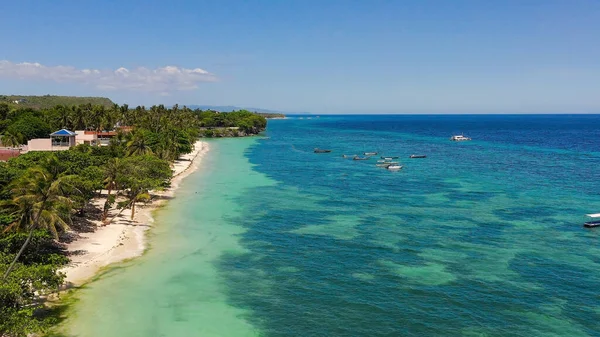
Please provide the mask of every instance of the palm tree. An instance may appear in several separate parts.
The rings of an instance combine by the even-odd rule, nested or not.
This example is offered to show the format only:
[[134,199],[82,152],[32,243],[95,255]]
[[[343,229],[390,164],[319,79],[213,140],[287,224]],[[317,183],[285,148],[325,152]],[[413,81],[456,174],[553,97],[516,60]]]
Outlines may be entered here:
[[132,212],[131,213],[131,220],[133,220],[135,215],[135,208],[136,202],[142,202],[146,203],[150,201],[151,197],[148,190],[144,189],[137,189],[133,188],[129,190],[128,191],[127,196],[128,196]]
[[16,147],[20,146],[23,142],[24,140],[24,136],[20,133],[9,130],[8,130],[0,137],[0,141],[4,146],[11,147]]
[[83,111],[80,106],[72,106],[71,109],[69,116],[70,120],[70,125],[75,129],[84,129],[86,121],[85,120],[85,116]]
[[148,134],[144,132],[136,132],[131,140],[127,144],[127,152],[129,156],[136,155],[141,155],[152,154],[153,152],[150,146]]
[[58,239],[58,229],[67,230],[71,212],[71,202],[67,196],[69,188],[66,182],[70,176],[60,176],[42,168],[38,167],[30,169],[19,179],[12,183],[11,191],[14,198],[2,206],[11,209],[11,214],[17,219],[5,230],[25,230],[29,232],[26,240],[4,274],[3,279],[7,277],[31,240],[35,229],[46,229]]
[[59,127],[59,128],[63,128],[70,129],[71,127],[71,113],[68,108],[62,105],[57,105],[54,109],[56,112],[55,120]]
[[121,160],[118,158],[113,158],[109,160],[104,168],[104,179],[103,183],[108,192],[107,200],[105,202],[102,220],[106,220],[110,206],[113,202],[113,198],[111,198],[111,193],[114,188],[117,195],[119,186],[117,182],[121,175],[123,171],[123,166]]

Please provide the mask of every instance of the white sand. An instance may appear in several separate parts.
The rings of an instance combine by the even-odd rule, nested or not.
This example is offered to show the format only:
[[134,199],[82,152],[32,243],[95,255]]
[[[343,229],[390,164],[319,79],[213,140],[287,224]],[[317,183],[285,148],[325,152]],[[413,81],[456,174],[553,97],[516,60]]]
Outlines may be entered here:
[[[94,221],[97,229],[91,233],[82,233],[80,238],[69,244],[67,250],[71,252],[79,252],[71,256],[71,263],[61,271],[66,274],[67,286],[78,286],[89,280],[102,268],[111,264],[139,256],[145,251],[145,231],[151,227],[153,223],[152,213],[165,199],[153,200],[149,205],[136,204],[136,212],[133,220],[130,220],[132,210],[126,209],[110,225],[102,226],[100,221]],[[209,149],[207,142],[197,141],[193,152],[183,156],[173,164],[174,177],[171,182],[171,187],[164,191],[152,191],[151,196],[173,196],[181,181],[188,175],[197,169],[202,158]],[[98,198],[92,201],[97,207],[102,208],[106,198]],[[109,219],[117,214],[119,210],[113,209],[109,214]]]

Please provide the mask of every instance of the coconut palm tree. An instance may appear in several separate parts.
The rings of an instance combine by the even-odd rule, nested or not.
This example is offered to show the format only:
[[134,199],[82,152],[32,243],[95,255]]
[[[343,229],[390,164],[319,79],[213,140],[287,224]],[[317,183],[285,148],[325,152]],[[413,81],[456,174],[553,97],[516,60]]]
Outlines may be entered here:
[[11,190],[13,199],[1,206],[11,210],[11,214],[17,219],[5,230],[30,231],[26,240],[4,274],[3,279],[7,277],[31,240],[35,229],[46,229],[58,240],[58,229],[67,230],[71,212],[71,200],[65,196],[74,190],[67,183],[69,176],[60,176],[42,168],[37,167],[30,169],[19,179],[12,183]]
[[111,158],[106,164],[104,168],[104,186],[108,191],[107,198],[105,202],[102,220],[106,220],[111,205],[114,201],[114,199],[111,195],[113,189],[116,190],[116,194],[118,194],[118,189],[119,187],[118,180],[121,176],[124,168],[122,162],[119,158]]
[[150,201],[151,197],[148,190],[144,189],[137,189],[133,188],[129,190],[128,189],[127,196],[128,198],[130,203],[131,211],[131,220],[133,220],[135,215],[135,207],[137,202],[142,202],[146,203]]
[[133,136],[131,140],[127,144],[127,152],[129,156],[136,155],[141,155],[152,154],[153,152],[151,148],[150,143],[149,134],[146,132],[136,132]]
[[61,128],[71,129],[71,111],[66,107],[62,105],[57,105],[54,109],[56,113],[55,118],[55,125],[56,123],[59,128]]
[[9,130],[7,130],[4,134],[0,136],[0,141],[4,146],[11,147],[17,147],[24,143],[24,136],[21,134],[17,132]]

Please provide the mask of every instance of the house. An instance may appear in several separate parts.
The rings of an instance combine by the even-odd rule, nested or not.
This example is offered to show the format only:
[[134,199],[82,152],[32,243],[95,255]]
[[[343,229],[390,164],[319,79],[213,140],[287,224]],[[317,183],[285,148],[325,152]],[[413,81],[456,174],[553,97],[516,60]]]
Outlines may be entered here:
[[91,140],[93,137],[94,142],[91,144],[98,144],[102,146],[105,146],[109,145],[110,141],[113,137],[117,136],[119,132],[126,133],[131,132],[132,128],[131,126],[118,126],[112,131],[76,131],[77,135],[77,144],[81,144],[80,139],[85,140],[87,144],[88,136]]
[[76,145],[76,139],[77,133],[64,129],[60,130],[50,134],[50,138],[44,138],[32,139],[28,141],[27,146],[27,151],[56,151],[67,150],[71,147]]
[[69,130],[63,129],[50,134],[50,138],[30,139],[27,144],[27,151],[55,151],[66,150],[73,146],[84,144],[106,146],[110,144],[110,139],[117,136],[118,132],[130,132],[132,128],[127,126],[117,127],[117,131],[99,131],[77,130],[74,132]]

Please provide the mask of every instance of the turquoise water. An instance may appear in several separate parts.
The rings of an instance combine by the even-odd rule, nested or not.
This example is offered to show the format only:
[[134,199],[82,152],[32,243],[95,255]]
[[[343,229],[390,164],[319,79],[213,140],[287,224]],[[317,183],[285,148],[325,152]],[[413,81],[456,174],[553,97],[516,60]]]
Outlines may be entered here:
[[[199,172],[188,177],[174,200],[157,215],[157,227],[152,231],[150,252],[124,268],[116,268],[81,292],[70,327],[73,335],[100,336],[598,336],[600,328],[600,231],[581,228],[584,213],[600,212],[600,116],[563,116],[343,116],[269,121],[268,139],[235,139],[215,141]],[[398,155],[405,168],[398,173],[377,168],[374,161],[354,161],[341,158],[341,154],[359,154],[366,151],[379,151],[387,155]],[[474,138],[473,142],[453,143],[447,137],[460,131]],[[313,154],[313,147],[332,148],[332,154]],[[428,154],[426,159],[407,159],[412,154]]]

